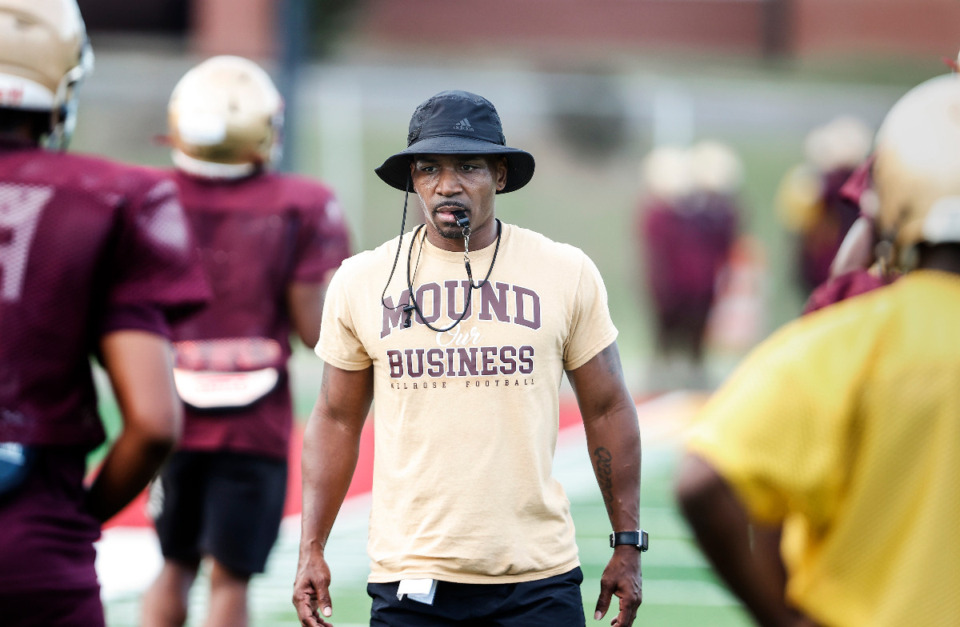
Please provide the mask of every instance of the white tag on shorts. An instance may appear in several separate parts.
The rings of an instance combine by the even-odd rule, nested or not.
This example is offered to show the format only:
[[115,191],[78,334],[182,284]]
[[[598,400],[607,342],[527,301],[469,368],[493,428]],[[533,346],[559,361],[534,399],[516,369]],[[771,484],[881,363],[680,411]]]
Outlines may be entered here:
[[405,595],[412,600],[429,605],[433,604],[435,594],[437,585],[437,581],[433,579],[405,579],[400,581],[397,592],[397,599],[402,600]]

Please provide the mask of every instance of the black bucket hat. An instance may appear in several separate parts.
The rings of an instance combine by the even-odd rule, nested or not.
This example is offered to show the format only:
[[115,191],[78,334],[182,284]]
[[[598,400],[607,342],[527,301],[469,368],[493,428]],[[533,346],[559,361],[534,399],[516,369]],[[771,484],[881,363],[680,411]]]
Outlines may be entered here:
[[407,140],[407,148],[385,160],[375,171],[382,180],[391,186],[402,191],[407,191],[410,174],[410,162],[415,154],[456,154],[501,155],[506,157],[507,167],[507,180],[504,188],[496,193],[506,193],[519,189],[529,182],[534,173],[535,163],[533,156],[524,151],[506,146],[500,118],[493,104],[481,96],[464,91],[454,90],[439,93],[419,105],[411,118]]

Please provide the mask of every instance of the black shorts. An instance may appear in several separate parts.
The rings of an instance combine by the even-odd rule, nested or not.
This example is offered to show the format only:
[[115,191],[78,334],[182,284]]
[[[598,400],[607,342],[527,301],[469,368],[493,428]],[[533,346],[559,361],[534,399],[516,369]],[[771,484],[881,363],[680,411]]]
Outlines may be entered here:
[[580,587],[583,577],[580,567],[563,574],[540,580],[510,584],[466,584],[438,582],[433,604],[429,605],[406,598],[398,600],[396,594],[399,582],[367,584],[367,592],[372,599],[370,627],[585,627],[585,618]]
[[211,556],[238,576],[247,576],[264,571],[268,555],[277,538],[284,508],[287,477],[286,461],[258,456],[228,452],[177,451],[166,463],[159,477],[160,491],[150,496],[161,507],[155,523],[164,557],[191,565],[198,564],[202,557]]

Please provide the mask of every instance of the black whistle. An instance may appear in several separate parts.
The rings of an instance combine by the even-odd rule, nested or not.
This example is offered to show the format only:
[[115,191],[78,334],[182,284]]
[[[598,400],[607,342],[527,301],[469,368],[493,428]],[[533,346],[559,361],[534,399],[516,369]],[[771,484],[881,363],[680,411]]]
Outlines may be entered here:
[[458,226],[462,228],[468,228],[470,224],[469,218],[466,212],[462,210],[455,210],[453,213]]
[[412,314],[415,309],[413,305],[407,305],[403,308],[404,316],[404,322],[403,324],[404,328],[410,328],[412,323]]

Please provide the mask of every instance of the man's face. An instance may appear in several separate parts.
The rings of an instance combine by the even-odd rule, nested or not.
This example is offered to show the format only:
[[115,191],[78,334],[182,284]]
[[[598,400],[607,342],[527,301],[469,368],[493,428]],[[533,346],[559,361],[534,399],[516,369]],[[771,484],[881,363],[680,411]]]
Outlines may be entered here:
[[[411,166],[413,189],[419,196],[428,228],[445,240],[462,240],[462,230],[456,223],[453,211],[464,210],[469,217],[472,236],[479,236],[483,245],[489,242],[485,236],[494,232],[495,194],[506,184],[506,164],[503,158],[479,155],[417,155]],[[442,243],[430,238],[436,246]]]

